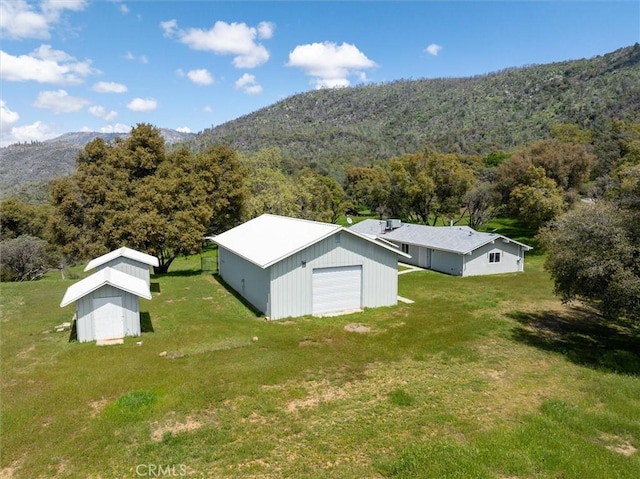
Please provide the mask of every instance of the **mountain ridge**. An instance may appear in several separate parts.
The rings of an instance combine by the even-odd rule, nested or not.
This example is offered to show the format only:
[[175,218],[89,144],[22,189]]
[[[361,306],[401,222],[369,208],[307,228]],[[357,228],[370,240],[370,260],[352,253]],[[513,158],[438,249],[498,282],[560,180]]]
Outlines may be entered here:
[[[473,77],[402,80],[337,89],[314,90],[290,96],[271,105],[195,134],[187,134],[161,128],[163,135],[176,134],[168,144],[182,143],[198,152],[212,145],[223,144],[241,153],[251,154],[268,147],[279,147],[283,157],[292,167],[309,166],[341,180],[346,168],[352,165],[363,165],[422,150],[427,147],[440,151],[484,155],[494,151],[511,151],[528,143],[548,137],[550,126],[561,123],[573,123],[588,130],[601,129],[614,120],[640,121],[640,43],[592,58],[510,68]],[[5,198],[29,183],[39,183],[74,172],[77,151],[98,134],[78,132],[34,144],[18,144],[0,149],[0,195]]]
[[[87,143],[98,137],[102,138],[106,141],[112,141],[116,138],[126,138],[130,133],[73,132],[69,132],[54,138],[38,142],[26,143],[16,143],[0,149],[0,199],[16,194],[26,187],[38,189],[42,184],[54,179],[73,173],[77,154]],[[168,145],[186,140],[195,134],[191,133],[184,133],[164,128],[159,128]],[[42,196],[41,192],[36,196]]]

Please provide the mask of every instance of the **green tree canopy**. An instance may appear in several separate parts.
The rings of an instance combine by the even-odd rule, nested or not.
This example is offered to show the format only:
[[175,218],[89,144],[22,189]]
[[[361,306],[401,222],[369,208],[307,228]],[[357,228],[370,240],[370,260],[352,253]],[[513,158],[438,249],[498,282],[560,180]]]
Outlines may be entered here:
[[161,263],[156,272],[166,272],[174,259],[181,254],[192,254],[201,250],[203,236],[208,232],[218,232],[240,222],[245,197],[244,178],[236,153],[224,147],[213,147],[203,153],[195,155],[183,147],[167,155],[159,129],[143,123],[132,129],[130,137],[108,144],[99,139],[92,141],[79,153],[76,174],[55,183],[52,190],[54,213],[49,223],[50,236],[69,258],[85,259],[124,246],[140,249],[158,257]]
[[50,206],[46,204],[33,205],[22,201],[18,198],[14,197],[10,197],[0,202],[0,240],[11,239],[26,235],[40,238],[44,238],[48,216],[50,212]]
[[439,218],[445,216],[451,218],[459,216],[463,202],[464,196],[471,187],[475,178],[473,170],[460,154],[441,154],[428,149],[421,153],[410,154],[388,161],[388,172],[390,184],[387,204],[393,213],[406,217],[416,217],[427,225],[431,220],[434,226]]
[[542,231],[540,236],[547,253],[545,269],[550,272],[555,284],[555,292],[565,301],[580,300],[588,302],[608,318],[618,318],[625,317],[640,324],[640,232],[637,226],[640,215],[630,210],[625,210],[610,202],[600,201],[592,205],[581,205],[562,216]]

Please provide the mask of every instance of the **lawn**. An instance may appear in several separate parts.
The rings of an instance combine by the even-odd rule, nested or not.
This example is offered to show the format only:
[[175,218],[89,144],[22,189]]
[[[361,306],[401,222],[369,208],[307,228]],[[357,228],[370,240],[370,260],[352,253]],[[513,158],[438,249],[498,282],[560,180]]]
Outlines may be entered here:
[[[1,284],[1,477],[29,478],[200,477],[320,478],[411,477],[438,478],[640,478],[640,342],[637,331],[596,322],[587,310],[562,305],[552,294],[552,284],[542,268],[543,255],[527,257],[526,273],[461,279],[423,270],[399,276],[399,294],[416,302],[330,318],[305,317],[269,323],[250,310],[208,271],[202,272],[200,256],[177,260],[167,275],[154,278],[153,300],[141,300],[141,309],[148,313],[147,330],[140,338],[127,338],[124,345],[99,347],[92,343],[69,342],[69,332],[55,333],[53,327],[72,318],[73,306],[58,308],[65,289],[77,279],[63,279],[55,273],[36,283]],[[370,333],[347,332],[344,326],[355,321],[371,328]]]

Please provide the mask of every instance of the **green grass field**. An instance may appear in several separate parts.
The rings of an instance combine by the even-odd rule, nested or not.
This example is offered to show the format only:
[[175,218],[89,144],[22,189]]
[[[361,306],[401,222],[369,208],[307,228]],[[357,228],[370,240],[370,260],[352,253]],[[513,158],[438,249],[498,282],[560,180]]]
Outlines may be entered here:
[[[267,323],[218,282],[212,273],[200,271],[200,256],[177,260],[168,275],[157,277],[152,301],[141,300],[142,311],[148,312],[147,331],[139,338],[127,338],[124,345],[99,347],[92,343],[69,342],[69,332],[52,333],[54,326],[70,319],[74,308],[58,306],[66,288],[75,281],[52,274],[39,282],[1,285],[1,477],[30,478],[240,477],[347,478],[640,478],[640,341],[637,331],[595,322],[586,310],[564,306],[552,295],[552,283],[542,269],[543,255],[528,256],[525,273],[461,279],[423,270],[399,276],[399,294],[416,302],[330,318],[306,317]],[[372,329],[364,334],[344,331],[345,324],[359,322]]]

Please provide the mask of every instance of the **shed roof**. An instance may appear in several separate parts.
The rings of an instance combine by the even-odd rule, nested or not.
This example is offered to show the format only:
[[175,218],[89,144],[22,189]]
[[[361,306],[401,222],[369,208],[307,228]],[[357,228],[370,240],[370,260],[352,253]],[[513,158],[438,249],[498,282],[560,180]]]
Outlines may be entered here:
[[386,221],[368,219],[354,225],[350,228],[363,234],[373,234],[383,239],[422,246],[434,249],[462,254],[467,254],[489,243],[500,240],[506,243],[512,242],[521,246],[528,250],[533,249],[531,247],[496,233],[485,233],[476,231],[468,226],[440,227],[402,223],[399,227],[392,230],[385,230]]
[[410,257],[397,249],[354,231],[346,229],[339,225],[268,214],[264,214],[214,237],[213,241],[220,246],[231,251],[262,268],[266,268],[289,256],[338,232],[344,231],[400,255]]
[[109,267],[99,271],[68,287],[60,304],[61,308],[81,298],[105,285],[110,285],[116,288],[143,298],[148,299],[152,298],[149,287],[145,281],[125,273],[121,272]]
[[84,270],[84,271],[88,271],[119,257],[124,257],[152,266],[156,266],[160,265],[157,257],[126,247],[122,247],[92,260],[88,263]]

